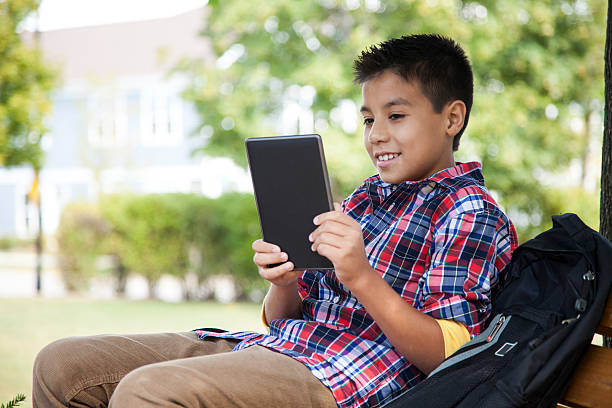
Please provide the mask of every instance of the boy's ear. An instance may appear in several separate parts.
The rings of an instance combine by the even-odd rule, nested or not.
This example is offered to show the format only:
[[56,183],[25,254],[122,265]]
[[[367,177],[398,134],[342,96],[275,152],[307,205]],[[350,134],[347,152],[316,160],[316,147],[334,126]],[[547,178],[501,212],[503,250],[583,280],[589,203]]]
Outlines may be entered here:
[[466,112],[466,107],[463,101],[459,100],[454,101],[449,103],[446,110],[447,114],[447,127],[446,132],[448,136],[454,137],[463,128]]

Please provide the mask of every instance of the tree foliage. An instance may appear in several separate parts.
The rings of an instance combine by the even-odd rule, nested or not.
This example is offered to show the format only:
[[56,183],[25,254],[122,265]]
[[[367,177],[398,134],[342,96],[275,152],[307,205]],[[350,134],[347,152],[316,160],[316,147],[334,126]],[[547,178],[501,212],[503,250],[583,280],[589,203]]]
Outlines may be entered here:
[[38,170],[41,166],[42,155],[40,140],[45,131],[43,118],[51,109],[49,92],[53,88],[55,73],[45,65],[41,58],[40,53],[33,44],[25,44],[18,31],[18,27],[27,16],[38,8],[40,0],[0,0],[0,166],[12,166],[28,163]]
[[553,186],[550,180],[574,163],[583,166],[593,130],[592,123],[602,111],[603,88],[604,0],[526,0],[507,2],[488,0],[465,2],[454,0],[413,1],[393,0],[340,0],[252,2],[225,0],[209,2],[210,11],[202,32],[210,40],[217,59],[215,64],[205,64],[200,61],[185,61],[178,69],[191,77],[184,96],[195,103],[201,118],[201,147],[207,154],[229,156],[239,164],[246,165],[243,140],[247,137],[277,134],[283,106],[292,101],[313,113],[314,130],[322,135],[336,199],[340,199],[374,171],[361,145],[356,108],[360,102],[360,89],[352,83],[352,61],[366,46],[391,38],[411,33],[436,32],[453,37],[465,48],[473,63],[476,89],[473,113],[457,159],[482,161],[487,184],[516,222],[523,239],[546,227],[551,213],[583,207],[593,209],[582,216],[592,225],[597,223],[597,193],[580,190],[579,194]]

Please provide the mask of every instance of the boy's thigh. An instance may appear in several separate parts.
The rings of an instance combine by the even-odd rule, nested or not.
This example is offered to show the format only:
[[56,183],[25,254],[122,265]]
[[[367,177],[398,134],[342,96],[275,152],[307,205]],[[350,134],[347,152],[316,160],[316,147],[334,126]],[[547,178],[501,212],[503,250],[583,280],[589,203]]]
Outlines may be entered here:
[[87,389],[84,393],[105,394],[99,398],[108,398],[119,381],[131,371],[145,365],[176,359],[180,359],[230,351],[237,342],[220,339],[213,341],[201,341],[194,332],[179,333],[138,334],[132,335],[102,335],[64,338],[49,344],[39,352],[34,364],[34,395],[41,401],[48,399],[57,400],[66,403]]
[[111,408],[138,406],[146,401],[155,401],[161,406],[205,407],[287,407],[295,408],[306,407],[337,407],[336,403],[330,390],[314,377],[308,368],[290,357],[259,346],[254,346],[240,351],[171,361],[147,366],[134,371],[121,381],[111,401]]
[[[89,336],[64,338],[51,343],[41,350],[38,357],[45,357],[40,363],[53,364],[83,367],[87,367],[91,370],[111,370],[128,372],[143,365],[172,360],[225,352],[231,350],[238,341],[220,339],[200,340],[195,332],[176,333],[135,334],[131,335],[109,334]],[[52,369],[56,367],[47,367]]]

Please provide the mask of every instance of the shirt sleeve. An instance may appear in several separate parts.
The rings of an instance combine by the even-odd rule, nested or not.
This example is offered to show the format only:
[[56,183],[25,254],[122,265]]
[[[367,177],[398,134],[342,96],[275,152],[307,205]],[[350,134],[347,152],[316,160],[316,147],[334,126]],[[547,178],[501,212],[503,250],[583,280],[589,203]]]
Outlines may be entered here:
[[440,327],[443,335],[445,354],[445,358],[447,358],[463,345],[470,341],[470,335],[466,327],[461,323],[452,320],[440,319],[436,319],[436,321]]
[[456,214],[447,218],[435,232],[430,252],[430,264],[420,283],[421,296],[419,300],[419,310],[437,319],[453,320],[464,324],[471,336],[479,334],[484,327],[484,323],[490,312],[491,304],[490,295],[492,285],[496,284],[500,269],[509,262],[513,246],[511,236],[511,225],[507,218],[498,213],[482,211]]

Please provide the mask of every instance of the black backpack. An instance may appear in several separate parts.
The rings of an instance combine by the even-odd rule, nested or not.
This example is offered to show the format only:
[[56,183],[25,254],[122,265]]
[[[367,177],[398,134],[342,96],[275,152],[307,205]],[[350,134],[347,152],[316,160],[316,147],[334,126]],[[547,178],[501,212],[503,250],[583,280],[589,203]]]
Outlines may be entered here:
[[492,297],[492,312],[487,329],[450,356],[421,383],[382,406],[386,408],[451,407],[554,407],[565,391],[574,369],[591,340],[604,309],[612,282],[612,245],[601,235],[588,227],[574,214],[553,216],[553,227],[517,248],[510,262],[501,275],[501,281]]

